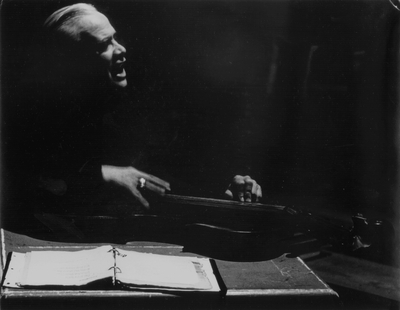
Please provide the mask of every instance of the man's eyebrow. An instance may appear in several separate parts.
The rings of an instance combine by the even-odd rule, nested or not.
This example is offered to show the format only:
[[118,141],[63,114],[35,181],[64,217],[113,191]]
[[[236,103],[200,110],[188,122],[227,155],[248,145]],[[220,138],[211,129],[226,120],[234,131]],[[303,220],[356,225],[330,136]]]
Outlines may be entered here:
[[106,36],[100,40],[100,43],[104,43],[113,39],[116,34],[116,31],[114,31],[114,32]]
[[104,43],[111,40],[113,37],[113,35],[111,35],[104,37],[104,38],[99,40],[99,43]]

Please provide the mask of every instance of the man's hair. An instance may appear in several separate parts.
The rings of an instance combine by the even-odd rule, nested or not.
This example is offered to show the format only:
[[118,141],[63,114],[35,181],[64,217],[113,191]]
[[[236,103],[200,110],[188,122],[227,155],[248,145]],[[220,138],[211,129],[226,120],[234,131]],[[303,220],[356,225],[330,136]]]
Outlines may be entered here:
[[94,12],[98,12],[96,8],[93,5],[84,3],[79,3],[64,7],[56,11],[47,18],[44,24],[44,28],[49,32],[56,36],[56,33],[64,35],[76,41],[80,41],[82,39],[81,36],[82,31],[86,25],[82,18],[83,16],[87,16],[93,14]]
[[92,5],[83,3],[77,3],[60,9],[51,14],[44,23],[40,41],[43,47],[37,61],[38,65],[43,68],[40,79],[49,84],[64,83],[68,83],[68,81],[76,81],[78,76],[82,79],[90,74],[92,79],[98,67],[98,59],[93,56],[95,52],[94,42],[88,39],[86,30],[92,25],[90,19],[84,18],[100,12]]

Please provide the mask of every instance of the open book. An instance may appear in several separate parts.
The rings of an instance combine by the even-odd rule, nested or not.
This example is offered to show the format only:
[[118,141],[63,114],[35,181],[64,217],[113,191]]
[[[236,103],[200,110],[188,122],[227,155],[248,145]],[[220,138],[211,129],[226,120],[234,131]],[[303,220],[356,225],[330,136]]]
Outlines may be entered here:
[[222,291],[218,274],[215,263],[211,259],[185,256],[175,256],[144,253],[120,249],[110,246],[103,246],[92,249],[75,251],[35,251],[24,253],[12,252],[9,259],[8,266],[3,282],[3,287],[16,288],[65,289],[132,289],[158,291],[193,291],[216,292]]

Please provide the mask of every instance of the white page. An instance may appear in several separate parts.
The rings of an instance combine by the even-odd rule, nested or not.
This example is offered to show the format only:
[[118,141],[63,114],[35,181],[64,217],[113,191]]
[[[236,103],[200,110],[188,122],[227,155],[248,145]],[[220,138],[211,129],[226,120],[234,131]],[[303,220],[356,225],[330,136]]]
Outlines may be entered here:
[[[196,257],[182,257],[143,253],[122,250],[118,249],[120,254],[116,258],[117,265],[120,271],[116,276],[117,279],[124,283],[136,285],[146,285],[162,287],[183,288],[211,289],[210,281],[204,281],[204,276],[200,277],[194,266],[193,262],[201,264]],[[208,259],[203,261],[209,264]]]
[[18,288],[20,288],[18,284],[21,280],[24,269],[25,256],[27,255],[24,253],[12,253],[11,258],[10,264],[9,264],[7,273],[5,277],[3,285],[7,287]]
[[74,285],[83,285],[93,281],[113,276],[114,272],[110,267],[114,266],[114,258],[112,252],[107,252],[113,247],[109,246],[104,246],[93,249],[72,252],[68,251],[35,251],[26,254],[24,270],[20,281],[22,286],[25,285],[39,286],[48,285],[61,285],[65,286]]

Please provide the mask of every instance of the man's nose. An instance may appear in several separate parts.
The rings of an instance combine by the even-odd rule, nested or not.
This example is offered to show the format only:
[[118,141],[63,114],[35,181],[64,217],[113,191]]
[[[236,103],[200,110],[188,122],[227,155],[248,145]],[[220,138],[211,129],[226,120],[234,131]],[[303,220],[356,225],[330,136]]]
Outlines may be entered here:
[[126,52],[126,50],[124,46],[120,44],[116,41],[115,41],[114,45],[115,43],[114,53],[119,54],[125,54]]

